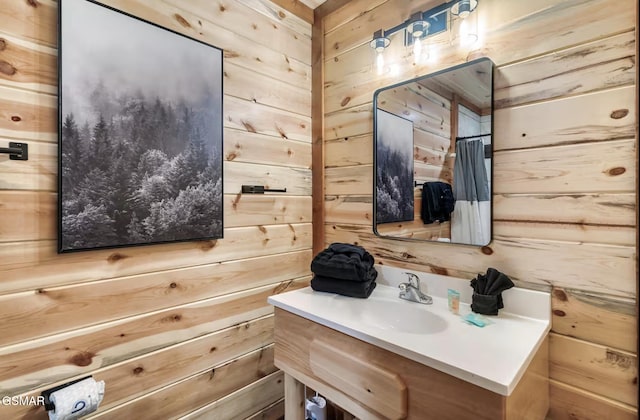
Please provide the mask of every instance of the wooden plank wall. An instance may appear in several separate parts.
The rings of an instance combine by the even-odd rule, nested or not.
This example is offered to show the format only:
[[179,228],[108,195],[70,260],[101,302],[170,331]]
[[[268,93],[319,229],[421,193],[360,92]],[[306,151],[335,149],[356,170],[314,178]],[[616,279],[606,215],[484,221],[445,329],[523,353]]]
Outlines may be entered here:
[[[493,266],[509,275],[521,286],[552,291],[553,323],[550,341],[551,419],[637,418],[637,325],[636,306],[637,162],[636,9],[634,0],[566,0],[514,1],[486,0],[480,1],[481,48],[470,52],[441,40],[438,63],[414,65],[400,39],[393,39],[385,60],[398,64],[399,74],[378,76],[369,44],[373,31],[394,26],[414,12],[436,5],[437,1],[354,0],[325,18],[324,70],[326,219],[325,243],[336,241],[358,243],[372,252],[380,263],[469,278]],[[496,63],[494,131],[494,237],[488,247],[476,247],[381,239],[373,236],[371,223],[372,159],[372,99],[375,89],[448,67],[485,55]]]
[[[53,0],[7,0],[0,6],[0,146],[10,141],[28,141],[30,148],[29,162],[12,161],[0,154],[0,396],[32,395],[57,384],[90,374],[106,383],[106,395],[96,418],[166,418],[186,415],[190,418],[277,418],[282,415],[283,379],[273,365],[273,308],[265,302],[269,295],[307,285],[312,251],[311,140],[311,24],[268,0],[242,0],[227,2],[164,0],[104,0],[105,4],[224,49],[224,221],[224,239],[56,255],[57,124],[57,2]],[[0,405],[0,418],[45,419],[47,415],[41,407]],[[259,184],[274,188],[287,188],[287,194],[239,195],[241,184]]]

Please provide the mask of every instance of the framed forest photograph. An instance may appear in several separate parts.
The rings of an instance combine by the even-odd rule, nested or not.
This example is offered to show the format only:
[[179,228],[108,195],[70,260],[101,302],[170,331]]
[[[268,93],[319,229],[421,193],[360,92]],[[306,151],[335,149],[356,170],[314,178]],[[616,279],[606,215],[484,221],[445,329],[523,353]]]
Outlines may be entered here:
[[223,172],[222,161],[223,123],[222,50],[89,0],[59,0],[59,119],[58,252],[62,252],[192,240],[221,238],[223,234]]
[[375,142],[375,224],[387,223],[414,220],[414,174],[413,151],[413,123],[409,120],[377,108],[375,114],[376,135]]

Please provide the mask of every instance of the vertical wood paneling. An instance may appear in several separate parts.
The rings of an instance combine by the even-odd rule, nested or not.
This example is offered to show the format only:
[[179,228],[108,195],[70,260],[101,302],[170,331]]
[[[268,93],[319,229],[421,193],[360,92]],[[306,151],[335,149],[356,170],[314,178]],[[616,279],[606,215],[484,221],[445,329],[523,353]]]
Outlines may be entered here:
[[[408,18],[410,13],[433,5],[426,0],[409,3],[397,0],[369,2],[354,1],[325,19],[325,170],[326,242],[341,241],[362,244],[382,263],[441,274],[466,277],[492,266],[513,277],[521,287],[553,287],[553,323],[551,409],[552,419],[577,418],[586,419],[631,418],[637,414],[637,255],[638,209],[637,10],[632,0],[562,1],[482,1],[479,8],[479,19],[484,25],[484,43],[474,52],[443,45],[437,63],[418,66],[411,64],[411,55],[395,35],[384,59],[398,64],[399,74],[378,76],[372,69],[372,53],[367,43],[375,30],[392,26]],[[494,241],[482,248],[396,241],[374,237],[371,224],[372,172],[367,156],[354,158],[365,147],[373,148],[372,100],[375,89],[455,65],[477,56],[487,56],[496,62],[494,130]],[[435,154],[419,151],[428,163],[450,147],[444,142]]]
[[[311,9],[287,1],[251,0],[212,4],[206,1],[100,0],[104,4],[224,49],[224,131],[225,229],[223,239],[58,255],[56,251],[57,221],[57,16],[59,1],[10,1],[0,7],[0,141],[28,141],[30,146],[29,162],[12,161],[0,154],[0,319],[0,396],[35,395],[50,387],[87,374],[106,381],[107,395],[97,417],[159,418],[163,416],[182,417],[202,407],[204,419],[213,412],[221,418],[244,418],[261,413],[268,417],[281,412],[282,374],[274,373],[272,308],[265,300],[271,295],[307,285],[312,244],[311,149],[311,24],[304,21]],[[0,405],[0,418],[44,419],[48,416],[41,407]],[[253,196],[240,194],[241,183],[287,188],[287,194]]]

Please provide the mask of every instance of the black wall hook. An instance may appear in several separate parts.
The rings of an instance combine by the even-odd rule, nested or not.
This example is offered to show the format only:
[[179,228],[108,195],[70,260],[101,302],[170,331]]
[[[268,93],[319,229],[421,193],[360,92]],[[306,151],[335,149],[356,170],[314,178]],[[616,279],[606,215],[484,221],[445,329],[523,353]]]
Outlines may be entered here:
[[282,189],[265,189],[265,187],[260,185],[242,185],[242,193],[245,194],[263,194],[266,192],[286,192],[286,188]]
[[10,142],[8,148],[0,147],[0,153],[9,154],[11,160],[28,160],[28,144],[24,143]]

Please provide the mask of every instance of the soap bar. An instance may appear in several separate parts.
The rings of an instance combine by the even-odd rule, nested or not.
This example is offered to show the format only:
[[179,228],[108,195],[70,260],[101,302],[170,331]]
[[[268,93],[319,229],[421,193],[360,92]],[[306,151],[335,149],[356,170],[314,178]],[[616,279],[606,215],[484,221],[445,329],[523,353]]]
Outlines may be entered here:
[[489,321],[483,316],[472,312],[462,317],[467,323],[481,327],[483,327],[488,324],[489,324]]

